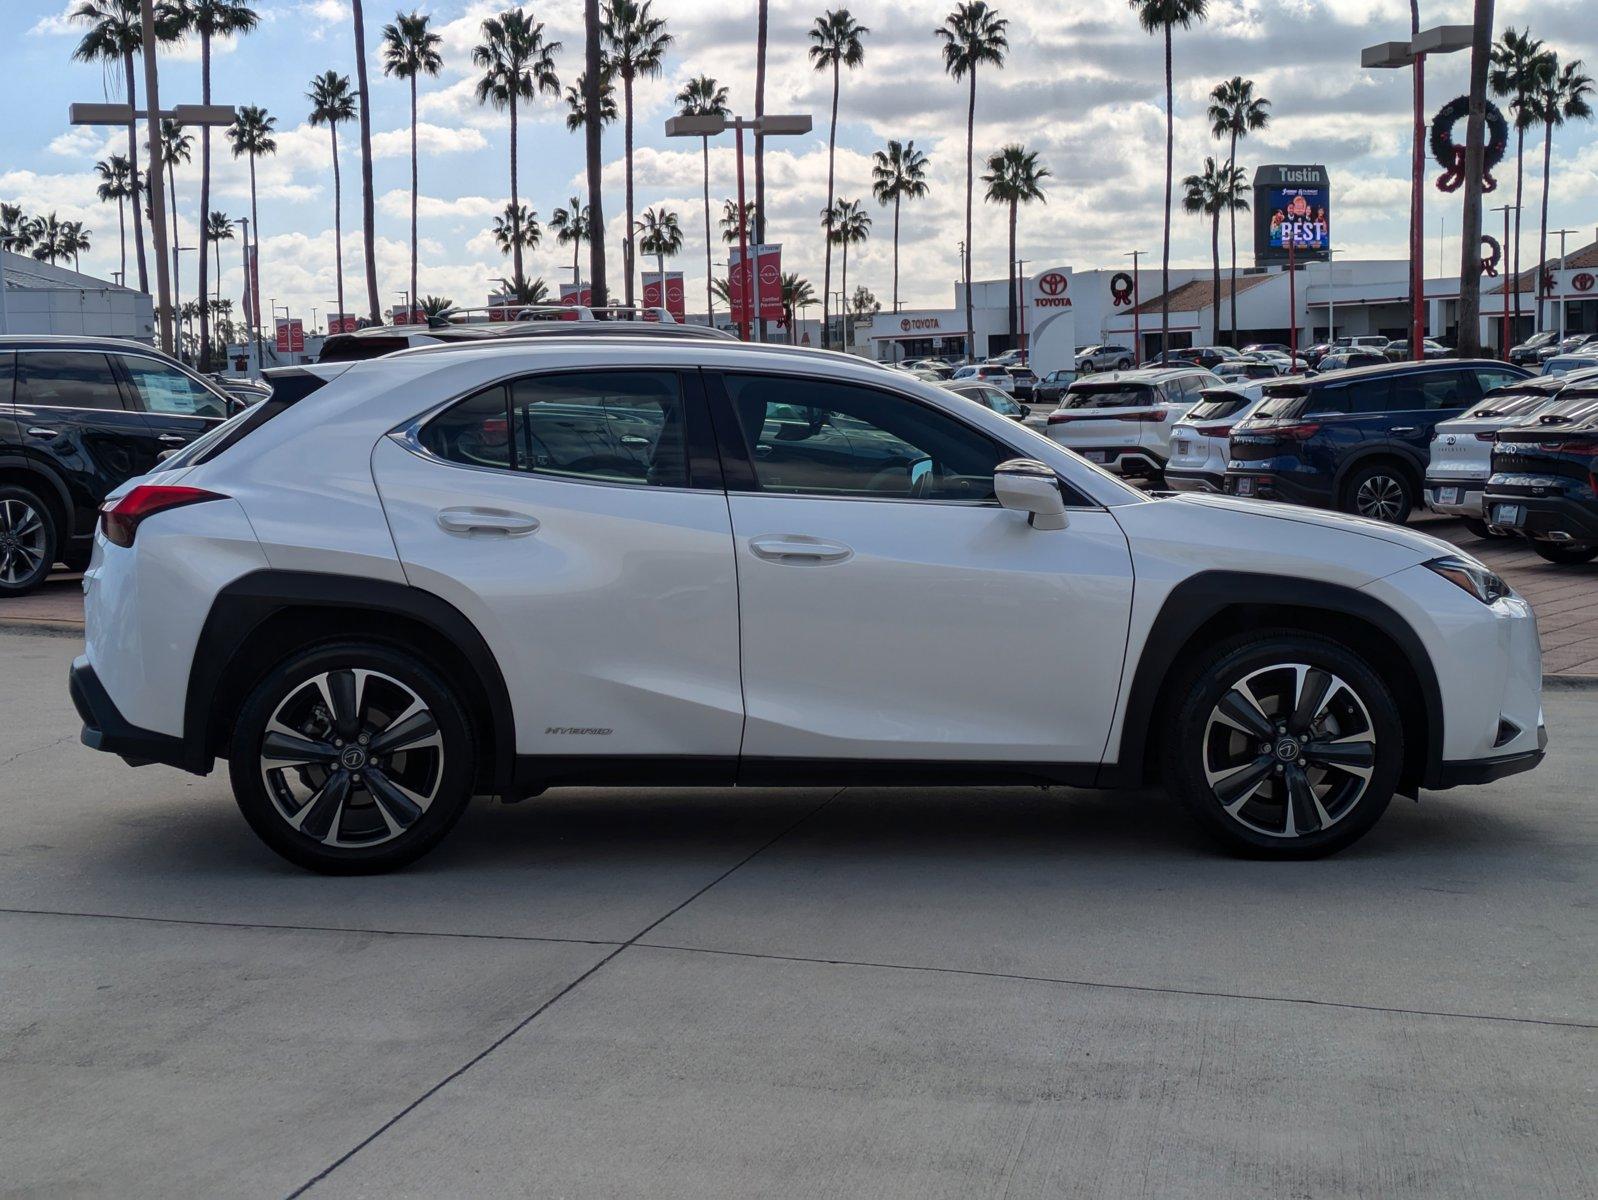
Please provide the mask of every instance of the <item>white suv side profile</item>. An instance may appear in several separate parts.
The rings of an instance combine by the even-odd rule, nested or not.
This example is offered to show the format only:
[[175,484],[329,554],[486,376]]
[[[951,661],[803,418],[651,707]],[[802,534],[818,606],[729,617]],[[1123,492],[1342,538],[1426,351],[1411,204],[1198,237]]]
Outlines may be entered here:
[[69,679],[90,747],[204,774],[225,758],[242,814],[268,845],[295,864],[334,873],[399,867],[437,844],[477,794],[519,799],[558,785],[1043,784],[1130,788],[1158,779],[1226,846],[1255,856],[1306,857],[1337,851],[1370,830],[1395,793],[1484,781],[1535,766],[1543,755],[1538,638],[1531,609],[1480,563],[1427,536],[1318,511],[1207,496],[1148,497],[1013,421],[946,390],[842,356],[792,348],[592,338],[411,351],[330,371],[318,391],[255,407],[115,494],[104,510],[86,583],[87,644]]
[[1218,385],[1219,377],[1199,367],[1124,370],[1080,379],[1070,385],[1056,410],[1047,417],[1047,436],[1118,475],[1154,478],[1162,475],[1171,456],[1172,429],[1200,399],[1204,389]]

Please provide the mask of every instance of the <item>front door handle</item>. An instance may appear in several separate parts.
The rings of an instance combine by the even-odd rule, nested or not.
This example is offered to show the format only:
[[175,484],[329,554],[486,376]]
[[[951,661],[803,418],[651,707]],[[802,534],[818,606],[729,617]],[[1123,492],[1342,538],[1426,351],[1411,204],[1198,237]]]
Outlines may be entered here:
[[1402,426],[1398,427],[1390,427],[1389,432],[1395,434],[1411,434],[1418,431],[1418,427],[1412,426]]
[[536,532],[541,525],[537,519],[529,515],[504,510],[480,508],[450,508],[438,512],[436,518],[438,525],[446,532],[467,535],[485,533],[512,537],[529,535]]
[[158,436],[158,441],[165,444],[174,445],[183,445],[187,443],[188,439],[180,435],[168,434]]
[[60,436],[57,431],[40,427],[31,427],[26,432],[29,437],[54,438]]
[[845,545],[804,535],[789,534],[785,535],[763,535],[750,539],[750,549],[757,557],[773,562],[800,565],[816,565],[841,562],[853,556],[853,550]]

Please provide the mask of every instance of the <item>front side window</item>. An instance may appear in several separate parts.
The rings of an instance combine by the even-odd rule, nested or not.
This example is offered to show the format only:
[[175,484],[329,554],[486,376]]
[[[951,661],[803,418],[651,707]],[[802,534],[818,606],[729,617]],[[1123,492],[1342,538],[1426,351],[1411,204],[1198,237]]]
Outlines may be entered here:
[[18,355],[15,401],[19,406],[116,410],[123,409],[121,394],[108,358],[100,352],[25,352]]
[[761,492],[879,499],[992,500],[994,468],[1009,452],[948,415],[904,397],[856,385],[781,376],[727,375],[724,382]]
[[1005,416],[1018,416],[1021,411],[1020,405],[1005,393],[998,389],[985,389],[985,397],[988,407]]
[[1468,372],[1451,370],[1419,373],[1395,378],[1392,409],[1396,411],[1431,411],[1463,408],[1477,398],[1474,382]]
[[433,455],[466,465],[500,468],[595,482],[681,487],[688,486],[685,414],[677,375],[669,372],[597,371],[526,377],[486,388],[452,406],[422,429],[419,440]]
[[122,361],[132,380],[139,409],[152,414],[221,418],[227,415],[226,401],[175,367],[142,357],[126,356]]
[[8,407],[12,404],[14,385],[15,363],[16,354],[8,353],[0,353],[0,407]]

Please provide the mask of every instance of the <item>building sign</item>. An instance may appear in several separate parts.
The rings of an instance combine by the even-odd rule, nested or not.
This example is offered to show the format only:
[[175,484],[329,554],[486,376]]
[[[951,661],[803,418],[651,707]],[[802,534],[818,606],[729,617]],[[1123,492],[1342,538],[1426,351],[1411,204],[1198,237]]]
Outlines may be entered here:
[[1255,223],[1255,265],[1283,264],[1291,257],[1296,261],[1327,261],[1332,247],[1330,235],[1330,214],[1331,204],[1329,180],[1324,167],[1271,165],[1257,168],[1253,183],[1253,203]]
[[728,289],[733,322],[740,324],[747,319],[752,321],[757,316],[765,320],[780,321],[784,316],[781,292],[781,244],[768,244],[749,247],[751,257],[758,265],[758,313],[751,311],[746,315],[744,298],[750,270],[743,263],[739,247],[734,246],[729,249],[729,268]]
[[900,330],[907,333],[919,331],[936,331],[941,330],[941,323],[938,317],[907,318],[902,318],[899,323]]
[[329,334],[354,333],[359,327],[359,320],[355,314],[341,313],[329,313],[327,329]]
[[1068,273],[1063,270],[1050,270],[1040,274],[1035,280],[1033,305],[1042,308],[1071,308],[1073,303],[1069,293],[1070,282]]
[[295,318],[277,318],[275,326],[276,334],[276,348],[279,354],[304,352],[304,333],[302,320]]
[[642,272],[643,290],[643,304],[649,308],[665,308],[676,321],[685,322],[684,276],[682,272],[665,272],[665,297],[661,295],[661,272]]
[[1571,288],[1578,293],[1587,293],[1592,291],[1598,280],[1592,272],[1581,271],[1574,274],[1571,279]]
[[391,310],[391,323],[397,326],[404,325],[427,324],[427,317],[424,311],[419,307],[413,307],[408,310],[396,307]]

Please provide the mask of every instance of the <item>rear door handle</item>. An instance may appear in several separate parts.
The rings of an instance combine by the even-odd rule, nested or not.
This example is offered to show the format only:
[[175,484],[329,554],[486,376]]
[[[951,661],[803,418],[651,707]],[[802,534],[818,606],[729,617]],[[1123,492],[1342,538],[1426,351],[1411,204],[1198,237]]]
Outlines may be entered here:
[[26,431],[28,436],[34,437],[51,438],[60,436],[58,431],[37,427],[31,427]]
[[495,509],[463,508],[450,508],[438,512],[436,518],[438,525],[447,532],[459,534],[488,533],[512,537],[529,535],[539,530],[540,522],[530,515]]
[[750,549],[757,557],[773,562],[797,565],[816,565],[841,562],[853,556],[853,550],[845,545],[804,535],[789,534],[785,535],[763,535],[750,539]]
[[180,435],[168,434],[158,436],[158,441],[171,445],[183,445],[187,443],[188,439]]
[[1398,427],[1390,427],[1389,432],[1396,434],[1410,434],[1418,431],[1418,427],[1412,426],[1402,426]]

